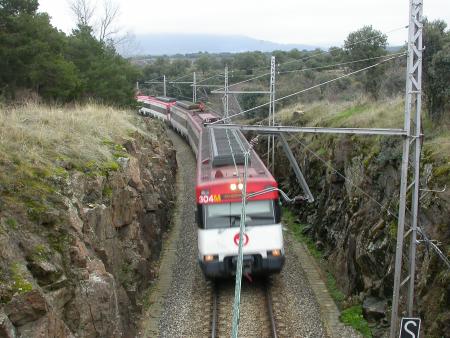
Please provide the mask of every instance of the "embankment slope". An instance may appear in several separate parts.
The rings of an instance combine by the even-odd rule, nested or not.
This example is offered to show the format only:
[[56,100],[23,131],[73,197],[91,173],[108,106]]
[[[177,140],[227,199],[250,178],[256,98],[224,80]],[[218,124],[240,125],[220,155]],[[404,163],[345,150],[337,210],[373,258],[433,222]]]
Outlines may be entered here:
[[135,315],[140,312],[142,296],[154,275],[154,264],[159,256],[162,238],[168,227],[174,195],[176,162],[174,150],[161,124],[156,121],[143,121],[133,112],[122,111],[98,105],[64,108],[27,104],[20,107],[0,107],[0,337],[135,337]]

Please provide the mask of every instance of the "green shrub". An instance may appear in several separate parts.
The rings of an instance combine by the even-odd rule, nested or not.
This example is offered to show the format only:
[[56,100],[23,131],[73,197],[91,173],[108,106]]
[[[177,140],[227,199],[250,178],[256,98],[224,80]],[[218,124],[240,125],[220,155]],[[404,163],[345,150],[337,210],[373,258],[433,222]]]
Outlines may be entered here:
[[341,314],[340,319],[343,323],[352,327],[361,333],[365,338],[371,338],[372,334],[369,326],[362,313],[362,305],[356,305],[344,310]]
[[18,225],[17,221],[13,218],[8,218],[6,221],[6,225],[8,225],[12,230],[16,230]]
[[345,299],[345,295],[338,288],[336,282],[336,280],[333,275],[329,272],[327,272],[327,277],[326,284],[331,296],[337,304],[341,304],[341,302]]
[[32,284],[23,276],[23,269],[26,269],[19,263],[15,263],[11,266],[12,284],[12,289],[13,293],[24,293],[32,290],[33,288]]

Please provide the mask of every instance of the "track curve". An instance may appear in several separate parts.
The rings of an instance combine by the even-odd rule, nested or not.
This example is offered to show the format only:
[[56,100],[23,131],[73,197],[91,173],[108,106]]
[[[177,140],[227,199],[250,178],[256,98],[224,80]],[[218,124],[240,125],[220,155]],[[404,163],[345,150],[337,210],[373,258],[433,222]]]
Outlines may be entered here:
[[[173,242],[176,243],[165,254],[172,256],[164,270],[170,277],[160,275],[160,282],[155,283],[153,297],[161,308],[160,312],[153,311],[150,315],[157,314],[152,318],[143,318],[145,329],[150,321],[155,322],[154,330],[142,329],[140,337],[211,337],[213,313],[216,305],[218,319],[215,325],[216,337],[231,336],[232,308],[234,297],[234,281],[224,282],[219,291],[219,296],[214,306],[214,283],[206,281],[197,263],[197,227],[195,221],[195,182],[196,162],[191,150],[183,138],[171,131],[167,131],[176,149],[179,168],[178,176],[177,211],[172,225],[177,235]],[[294,249],[297,244],[287,232],[285,237],[286,263],[281,274],[272,276],[268,281],[269,297],[267,297],[260,281],[256,280],[251,284],[244,280],[242,286],[240,327],[239,337],[273,337],[273,323],[275,323],[277,337],[327,337],[326,331],[317,299],[314,294],[302,266],[302,259]],[[272,306],[272,317],[268,313],[268,298]],[[343,333],[336,336],[354,337],[354,335]],[[165,287],[160,286],[162,280]]]

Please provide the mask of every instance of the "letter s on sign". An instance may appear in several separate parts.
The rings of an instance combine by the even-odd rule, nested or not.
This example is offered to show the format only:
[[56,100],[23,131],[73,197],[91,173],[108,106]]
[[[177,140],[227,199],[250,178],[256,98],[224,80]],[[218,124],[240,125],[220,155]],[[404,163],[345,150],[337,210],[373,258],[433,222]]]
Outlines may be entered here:
[[416,338],[416,335],[412,332],[409,330],[408,326],[411,324],[415,326],[417,326],[417,324],[413,321],[407,321],[404,326],[406,332],[410,334],[412,338]]

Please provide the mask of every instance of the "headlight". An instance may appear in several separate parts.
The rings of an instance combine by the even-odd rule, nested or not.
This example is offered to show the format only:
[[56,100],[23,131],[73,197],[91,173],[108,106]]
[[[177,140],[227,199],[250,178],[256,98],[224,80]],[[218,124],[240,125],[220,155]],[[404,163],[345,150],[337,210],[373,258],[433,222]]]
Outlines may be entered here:
[[280,257],[281,255],[281,250],[277,249],[273,249],[275,250],[268,251],[268,254],[275,257]]
[[218,256],[216,255],[204,255],[203,258],[204,261],[207,262],[211,262],[218,259]]

